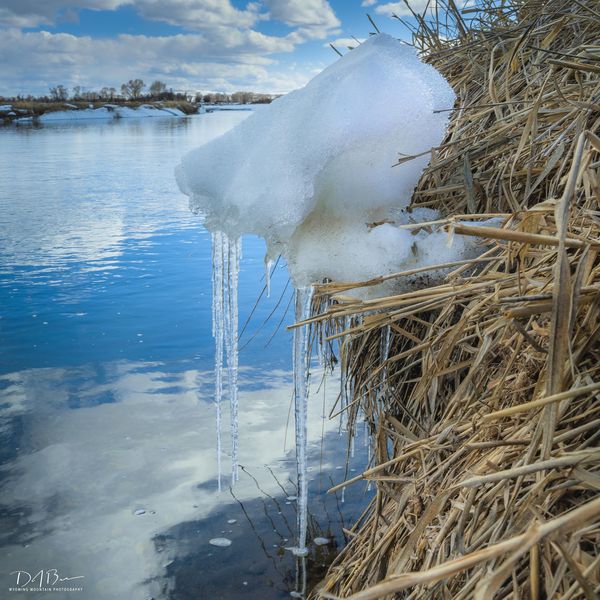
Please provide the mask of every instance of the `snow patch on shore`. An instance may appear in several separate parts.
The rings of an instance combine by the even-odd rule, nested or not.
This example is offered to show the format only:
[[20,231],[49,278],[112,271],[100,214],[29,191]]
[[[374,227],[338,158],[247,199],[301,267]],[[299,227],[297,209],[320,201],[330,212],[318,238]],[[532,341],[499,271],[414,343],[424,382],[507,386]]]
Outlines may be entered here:
[[[185,113],[176,108],[159,107],[151,105],[142,105],[136,108],[129,107],[112,104],[108,104],[98,108],[92,108],[55,111],[42,114],[38,118],[39,122],[44,123],[50,123],[62,121],[107,120],[122,118],[170,117],[174,116],[179,117],[185,116]],[[20,121],[31,120],[31,117],[16,118],[16,121]]]

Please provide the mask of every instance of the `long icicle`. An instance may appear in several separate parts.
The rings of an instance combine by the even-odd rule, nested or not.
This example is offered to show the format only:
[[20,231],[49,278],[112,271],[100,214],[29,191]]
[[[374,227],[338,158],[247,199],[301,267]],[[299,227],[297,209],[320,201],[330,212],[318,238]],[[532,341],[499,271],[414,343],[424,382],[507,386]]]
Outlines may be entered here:
[[218,492],[222,490],[222,470],[221,466],[222,456],[221,427],[221,404],[223,389],[222,375],[223,365],[223,346],[225,330],[224,323],[224,279],[223,275],[224,265],[224,233],[215,231],[212,235],[212,248],[213,270],[212,283],[213,300],[212,315],[213,319],[212,332],[215,342],[215,396],[214,400],[216,411],[216,438],[217,472]]
[[217,468],[218,490],[222,490],[222,408],[224,355],[226,359],[228,392],[230,403],[231,457],[231,484],[235,483],[238,477],[238,280],[241,251],[241,238],[230,239],[225,233],[219,231],[212,234],[213,283],[212,331],[215,342],[215,385]]
[[227,248],[228,254],[228,276],[227,287],[228,295],[227,315],[228,330],[226,335],[227,343],[227,357],[228,379],[230,406],[231,450],[231,481],[233,485],[238,479],[238,357],[238,281],[241,250],[241,239],[228,240]]
[[[310,353],[308,327],[304,326],[294,329],[293,352],[293,364],[296,450],[298,489],[297,523],[298,531],[298,538],[294,553],[299,556],[304,556],[308,554],[306,546],[308,515],[307,431]],[[308,318],[310,314],[313,291],[313,287],[307,287],[296,290],[295,305],[295,317],[297,322]]]

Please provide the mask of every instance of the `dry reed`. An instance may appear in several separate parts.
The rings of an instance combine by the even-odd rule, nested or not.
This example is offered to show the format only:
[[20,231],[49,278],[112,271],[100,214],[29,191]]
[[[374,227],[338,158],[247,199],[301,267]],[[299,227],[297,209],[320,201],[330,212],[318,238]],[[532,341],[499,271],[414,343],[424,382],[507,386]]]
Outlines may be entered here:
[[[342,364],[352,397],[345,408],[352,424],[364,415],[372,434],[375,465],[342,486],[373,480],[377,496],[350,532],[350,541],[313,594],[314,598],[429,598],[446,600],[508,598],[599,598],[600,586],[600,243],[600,137],[600,6],[596,0],[549,0],[481,2],[464,14],[450,1],[433,22],[421,18],[413,39],[426,58],[446,76],[459,96],[445,143],[431,152],[431,161],[414,194],[413,205],[434,207],[447,216],[443,223],[451,235],[477,235],[485,238],[488,246],[478,261],[455,263],[443,284],[363,302],[352,295],[352,288],[381,282],[323,284],[317,288],[317,314],[309,320],[316,334],[340,341]],[[501,213],[505,224],[496,230],[460,226],[459,220]]]

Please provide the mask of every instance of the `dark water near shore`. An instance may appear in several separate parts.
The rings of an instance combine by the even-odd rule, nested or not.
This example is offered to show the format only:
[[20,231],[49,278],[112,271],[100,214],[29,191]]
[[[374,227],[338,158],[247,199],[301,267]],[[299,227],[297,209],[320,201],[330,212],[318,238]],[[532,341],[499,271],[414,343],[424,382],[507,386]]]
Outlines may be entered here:
[[[61,577],[79,577],[59,585],[80,586],[83,591],[51,593],[52,598],[116,599],[181,599],[286,598],[317,580],[344,540],[342,529],[359,516],[371,495],[360,485],[347,491],[345,500],[324,490],[344,478],[347,439],[334,422],[321,418],[337,398],[335,379],[313,387],[309,416],[311,481],[311,537],[329,537],[332,544],[312,547],[308,559],[297,559],[287,550],[295,536],[295,460],[290,417],[291,385],[291,334],[284,329],[291,320],[291,289],[283,265],[275,269],[271,298],[262,298],[240,340],[240,462],[244,468],[234,489],[217,493],[211,335],[211,238],[192,214],[174,182],[173,168],[184,152],[224,132],[249,114],[245,112],[219,112],[189,118],[124,120],[113,122],[0,127],[0,597],[12,597],[18,571],[43,575],[52,584],[54,568]],[[263,286],[263,246],[259,239],[244,239],[239,293],[241,325],[248,319]],[[349,469],[362,470],[366,459],[361,431]],[[221,536],[233,541],[229,547],[215,547],[207,542]],[[225,475],[229,466],[228,456],[223,457]]]

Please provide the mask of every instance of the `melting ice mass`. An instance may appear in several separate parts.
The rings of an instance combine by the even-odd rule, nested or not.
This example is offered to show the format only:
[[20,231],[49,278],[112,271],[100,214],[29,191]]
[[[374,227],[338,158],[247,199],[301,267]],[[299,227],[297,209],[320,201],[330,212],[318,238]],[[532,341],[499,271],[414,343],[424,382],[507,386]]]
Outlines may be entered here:
[[305,87],[285,95],[251,116],[226,134],[185,155],[176,173],[179,186],[190,198],[191,209],[203,215],[206,228],[222,231],[233,240],[244,233],[260,235],[267,241],[268,259],[283,253],[296,288],[304,287],[327,278],[338,281],[359,281],[400,270],[458,259],[468,250],[462,238],[456,238],[451,249],[446,246],[446,235],[440,232],[416,234],[393,226],[407,220],[403,211],[408,205],[414,188],[429,159],[427,154],[393,167],[400,156],[424,153],[443,140],[449,112],[434,111],[452,108],[455,96],[449,84],[433,67],[421,62],[414,49],[383,33],[370,38],[313,78]]
[[[184,156],[176,171],[177,182],[214,237],[213,317],[216,346],[216,399],[218,420],[223,389],[222,376],[226,371],[232,412],[232,480],[236,477],[237,347],[237,274],[241,234],[255,234],[264,237],[267,247],[266,263],[282,254],[297,291],[296,318],[306,317],[310,307],[310,285],[326,278],[338,281],[361,281],[389,273],[462,259],[473,250],[459,235],[448,248],[446,235],[440,232],[415,232],[397,227],[409,219],[405,210],[428,158],[427,151],[443,141],[449,113],[436,111],[452,108],[455,97],[451,87],[433,67],[420,61],[414,49],[382,33],[370,38],[316,76],[305,87],[285,95],[249,117],[231,131]],[[298,329],[294,343],[299,520],[298,554],[305,554],[307,485],[306,470],[306,410],[309,361],[306,332]],[[437,217],[433,211],[414,211],[409,218],[427,220]],[[422,155],[395,166],[400,155]],[[226,354],[227,370],[222,366]]]

